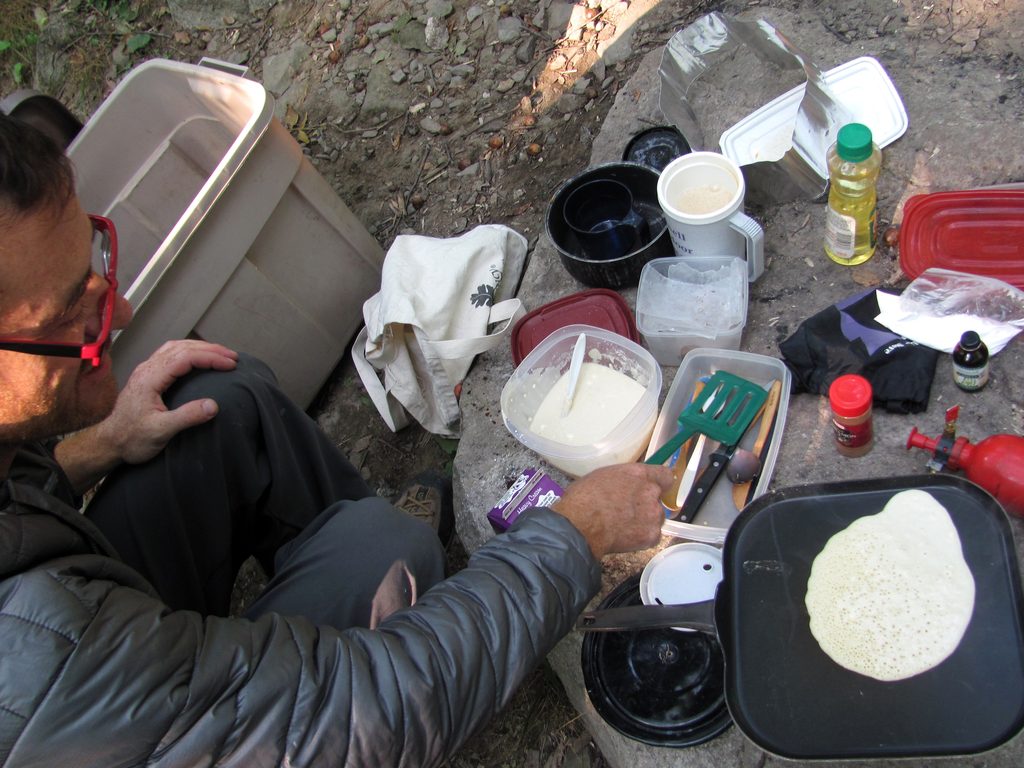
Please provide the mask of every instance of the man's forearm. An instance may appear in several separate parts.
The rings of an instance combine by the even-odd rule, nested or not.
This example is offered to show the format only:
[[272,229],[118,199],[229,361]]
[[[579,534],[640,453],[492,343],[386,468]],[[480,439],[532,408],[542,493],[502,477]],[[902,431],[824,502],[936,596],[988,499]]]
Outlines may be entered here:
[[55,457],[69,479],[76,493],[80,494],[85,492],[121,463],[121,458],[114,443],[103,436],[102,423],[87,428],[67,437],[57,444],[54,450]]

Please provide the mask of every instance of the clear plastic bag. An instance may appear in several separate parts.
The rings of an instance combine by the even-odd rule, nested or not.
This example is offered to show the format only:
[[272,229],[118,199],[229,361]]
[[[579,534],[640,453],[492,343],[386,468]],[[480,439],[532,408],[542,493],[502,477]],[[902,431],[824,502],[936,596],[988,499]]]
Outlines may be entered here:
[[1024,329],[1024,292],[998,279],[944,269],[934,268],[925,271],[908,286],[901,296],[901,306],[906,308],[909,302],[919,313],[924,309],[934,316],[941,317],[952,315],[970,315],[1012,325]]
[[880,312],[876,320],[900,335],[937,350],[951,353],[963,332],[973,330],[979,334],[993,355],[1003,349],[1024,327],[1024,292],[998,279],[933,267],[916,278],[898,298],[880,291],[877,295]]

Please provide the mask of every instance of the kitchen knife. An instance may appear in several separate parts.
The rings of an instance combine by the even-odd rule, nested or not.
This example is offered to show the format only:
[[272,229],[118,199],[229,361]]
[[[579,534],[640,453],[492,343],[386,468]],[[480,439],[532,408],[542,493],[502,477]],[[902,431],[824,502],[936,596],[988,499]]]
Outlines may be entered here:
[[706,434],[700,434],[697,438],[686,466],[681,475],[679,485],[675,495],[673,510],[679,512],[693,488],[704,452],[707,439]]
[[[763,471],[764,461],[780,404],[782,382],[776,378],[770,387],[768,397],[761,411],[759,431],[752,450],[759,460],[759,465]],[[737,510],[742,510],[746,505],[752,492],[755,478],[733,486],[733,500]]]
[[690,521],[702,505],[725,468],[736,449],[737,445],[720,445],[710,454],[708,464],[700,475],[684,502],[680,510],[673,519],[684,522]]
[[[697,465],[695,465],[691,474],[689,464],[693,462],[692,454],[698,450],[695,446],[695,438],[690,438],[680,448],[675,461],[672,466],[673,474],[673,484],[661,495],[661,501],[664,507],[673,512],[677,512],[686,496],[696,474]],[[692,397],[691,402],[700,396],[706,381],[702,378],[697,380]],[[682,463],[687,455],[687,451],[693,448],[685,468]],[[698,447],[703,448],[703,441]]]

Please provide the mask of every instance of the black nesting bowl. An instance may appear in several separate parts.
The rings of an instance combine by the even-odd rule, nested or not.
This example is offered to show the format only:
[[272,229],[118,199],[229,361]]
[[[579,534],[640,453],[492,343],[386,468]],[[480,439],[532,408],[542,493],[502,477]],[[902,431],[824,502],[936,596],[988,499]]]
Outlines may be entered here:
[[[586,690],[595,709],[607,723],[624,735],[647,744],[665,747],[690,747],[707,741],[723,732],[732,722],[725,700],[725,661],[717,639],[702,632],[683,632],[670,628],[614,632],[584,632],[581,661]],[[639,588],[640,574],[636,574],[613,589],[601,604],[601,608],[623,607],[642,604]]]
[[[590,287],[618,289],[637,285],[643,266],[653,259],[674,254],[666,223],[657,198],[658,172],[641,164],[629,162],[616,162],[591,167],[560,185],[549,202],[545,218],[545,231],[558,252],[563,266],[577,280]],[[573,231],[565,221],[563,213],[565,202],[569,195],[582,185],[600,179],[611,179],[627,185],[632,195],[634,210],[647,221],[648,240],[631,252],[617,258],[597,260],[586,257]]]

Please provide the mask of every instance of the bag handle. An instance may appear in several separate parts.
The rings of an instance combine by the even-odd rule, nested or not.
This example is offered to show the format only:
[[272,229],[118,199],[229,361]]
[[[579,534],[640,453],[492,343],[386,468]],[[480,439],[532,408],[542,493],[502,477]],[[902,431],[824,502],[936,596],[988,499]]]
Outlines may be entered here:
[[400,402],[389,394],[382,383],[377,369],[365,358],[365,352],[368,335],[367,327],[363,326],[352,345],[351,354],[354,364],[366,391],[383,419],[392,432],[397,432],[410,424],[409,416]]
[[480,336],[433,341],[421,339],[423,345],[429,347],[440,359],[460,359],[474,356],[493,349],[507,337],[515,323],[526,312],[520,299],[515,298],[492,304],[488,324],[505,323],[492,333]]

